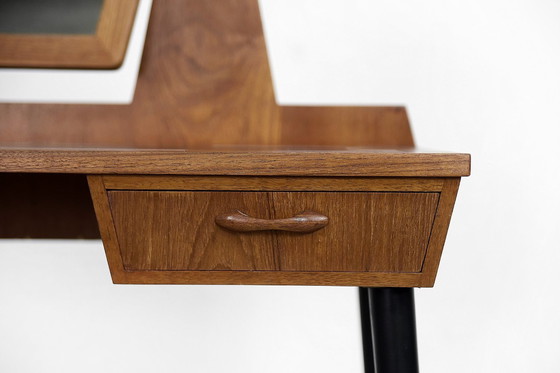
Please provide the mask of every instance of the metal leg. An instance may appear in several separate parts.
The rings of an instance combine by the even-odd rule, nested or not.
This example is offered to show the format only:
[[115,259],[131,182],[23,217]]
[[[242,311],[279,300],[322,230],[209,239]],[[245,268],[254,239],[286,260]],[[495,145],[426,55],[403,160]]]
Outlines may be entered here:
[[373,340],[370,311],[370,306],[368,288],[364,288],[360,287],[359,289],[360,312],[361,316],[362,336],[364,367],[365,373],[375,373],[373,346]]
[[[369,368],[366,362],[366,373],[370,372],[385,373],[419,373],[416,334],[416,329],[414,303],[414,294],[412,288],[368,288],[369,308],[371,331],[373,338],[373,354],[374,368]],[[367,334],[364,328],[365,306],[361,306],[363,334]],[[364,291],[360,288],[360,299],[361,305],[366,298]],[[365,350],[370,351],[370,347],[366,347],[366,340],[364,336],[364,357],[369,355]]]
[[376,371],[380,373],[419,373],[418,360],[414,300],[414,293],[412,288],[368,288],[374,344],[374,358]]

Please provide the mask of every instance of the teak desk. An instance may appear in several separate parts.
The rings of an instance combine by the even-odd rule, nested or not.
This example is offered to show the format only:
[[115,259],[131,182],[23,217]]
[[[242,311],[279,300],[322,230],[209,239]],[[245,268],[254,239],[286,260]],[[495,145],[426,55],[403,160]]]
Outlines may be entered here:
[[412,287],[433,287],[461,176],[470,174],[470,155],[416,151],[406,113],[402,107],[285,107],[275,103],[262,32],[257,0],[167,0],[154,3],[135,99],[131,105],[0,104],[0,237],[102,238],[114,283],[143,284],[230,284],[360,286],[366,372],[418,372]]

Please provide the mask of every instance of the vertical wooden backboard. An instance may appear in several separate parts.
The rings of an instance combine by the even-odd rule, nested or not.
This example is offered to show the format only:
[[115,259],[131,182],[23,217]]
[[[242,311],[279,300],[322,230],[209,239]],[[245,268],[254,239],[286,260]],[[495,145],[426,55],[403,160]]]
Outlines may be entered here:
[[405,110],[400,107],[285,107],[276,105],[257,0],[166,0],[154,2],[134,102],[130,105],[0,104],[0,146],[42,147],[163,148],[188,148],[223,144],[365,146],[413,146],[413,141]]

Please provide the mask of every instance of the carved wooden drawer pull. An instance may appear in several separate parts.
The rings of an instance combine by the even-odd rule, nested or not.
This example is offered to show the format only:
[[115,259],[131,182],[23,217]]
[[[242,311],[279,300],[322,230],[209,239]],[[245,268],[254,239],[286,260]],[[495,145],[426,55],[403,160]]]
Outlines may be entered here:
[[235,211],[230,213],[220,215],[215,218],[216,224],[222,227],[233,231],[244,232],[273,230],[306,233],[314,232],[328,225],[329,217],[310,211],[305,211],[290,218],[280,219],[261,219],[252,217],[240,211]]

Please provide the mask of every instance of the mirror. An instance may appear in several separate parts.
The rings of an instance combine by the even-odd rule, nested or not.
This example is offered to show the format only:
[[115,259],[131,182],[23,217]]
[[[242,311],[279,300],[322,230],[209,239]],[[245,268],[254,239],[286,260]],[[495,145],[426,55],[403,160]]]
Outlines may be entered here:
[[0,0],[0,67],[84,68],[97,69],[117,69],[123,61],[139,0]]
[[101,0],[82,0],[78,1],[66,0],[2,0],[0,3],[0,33],[15,34],[95,34],[97,23],[100,13],[103,1]]

